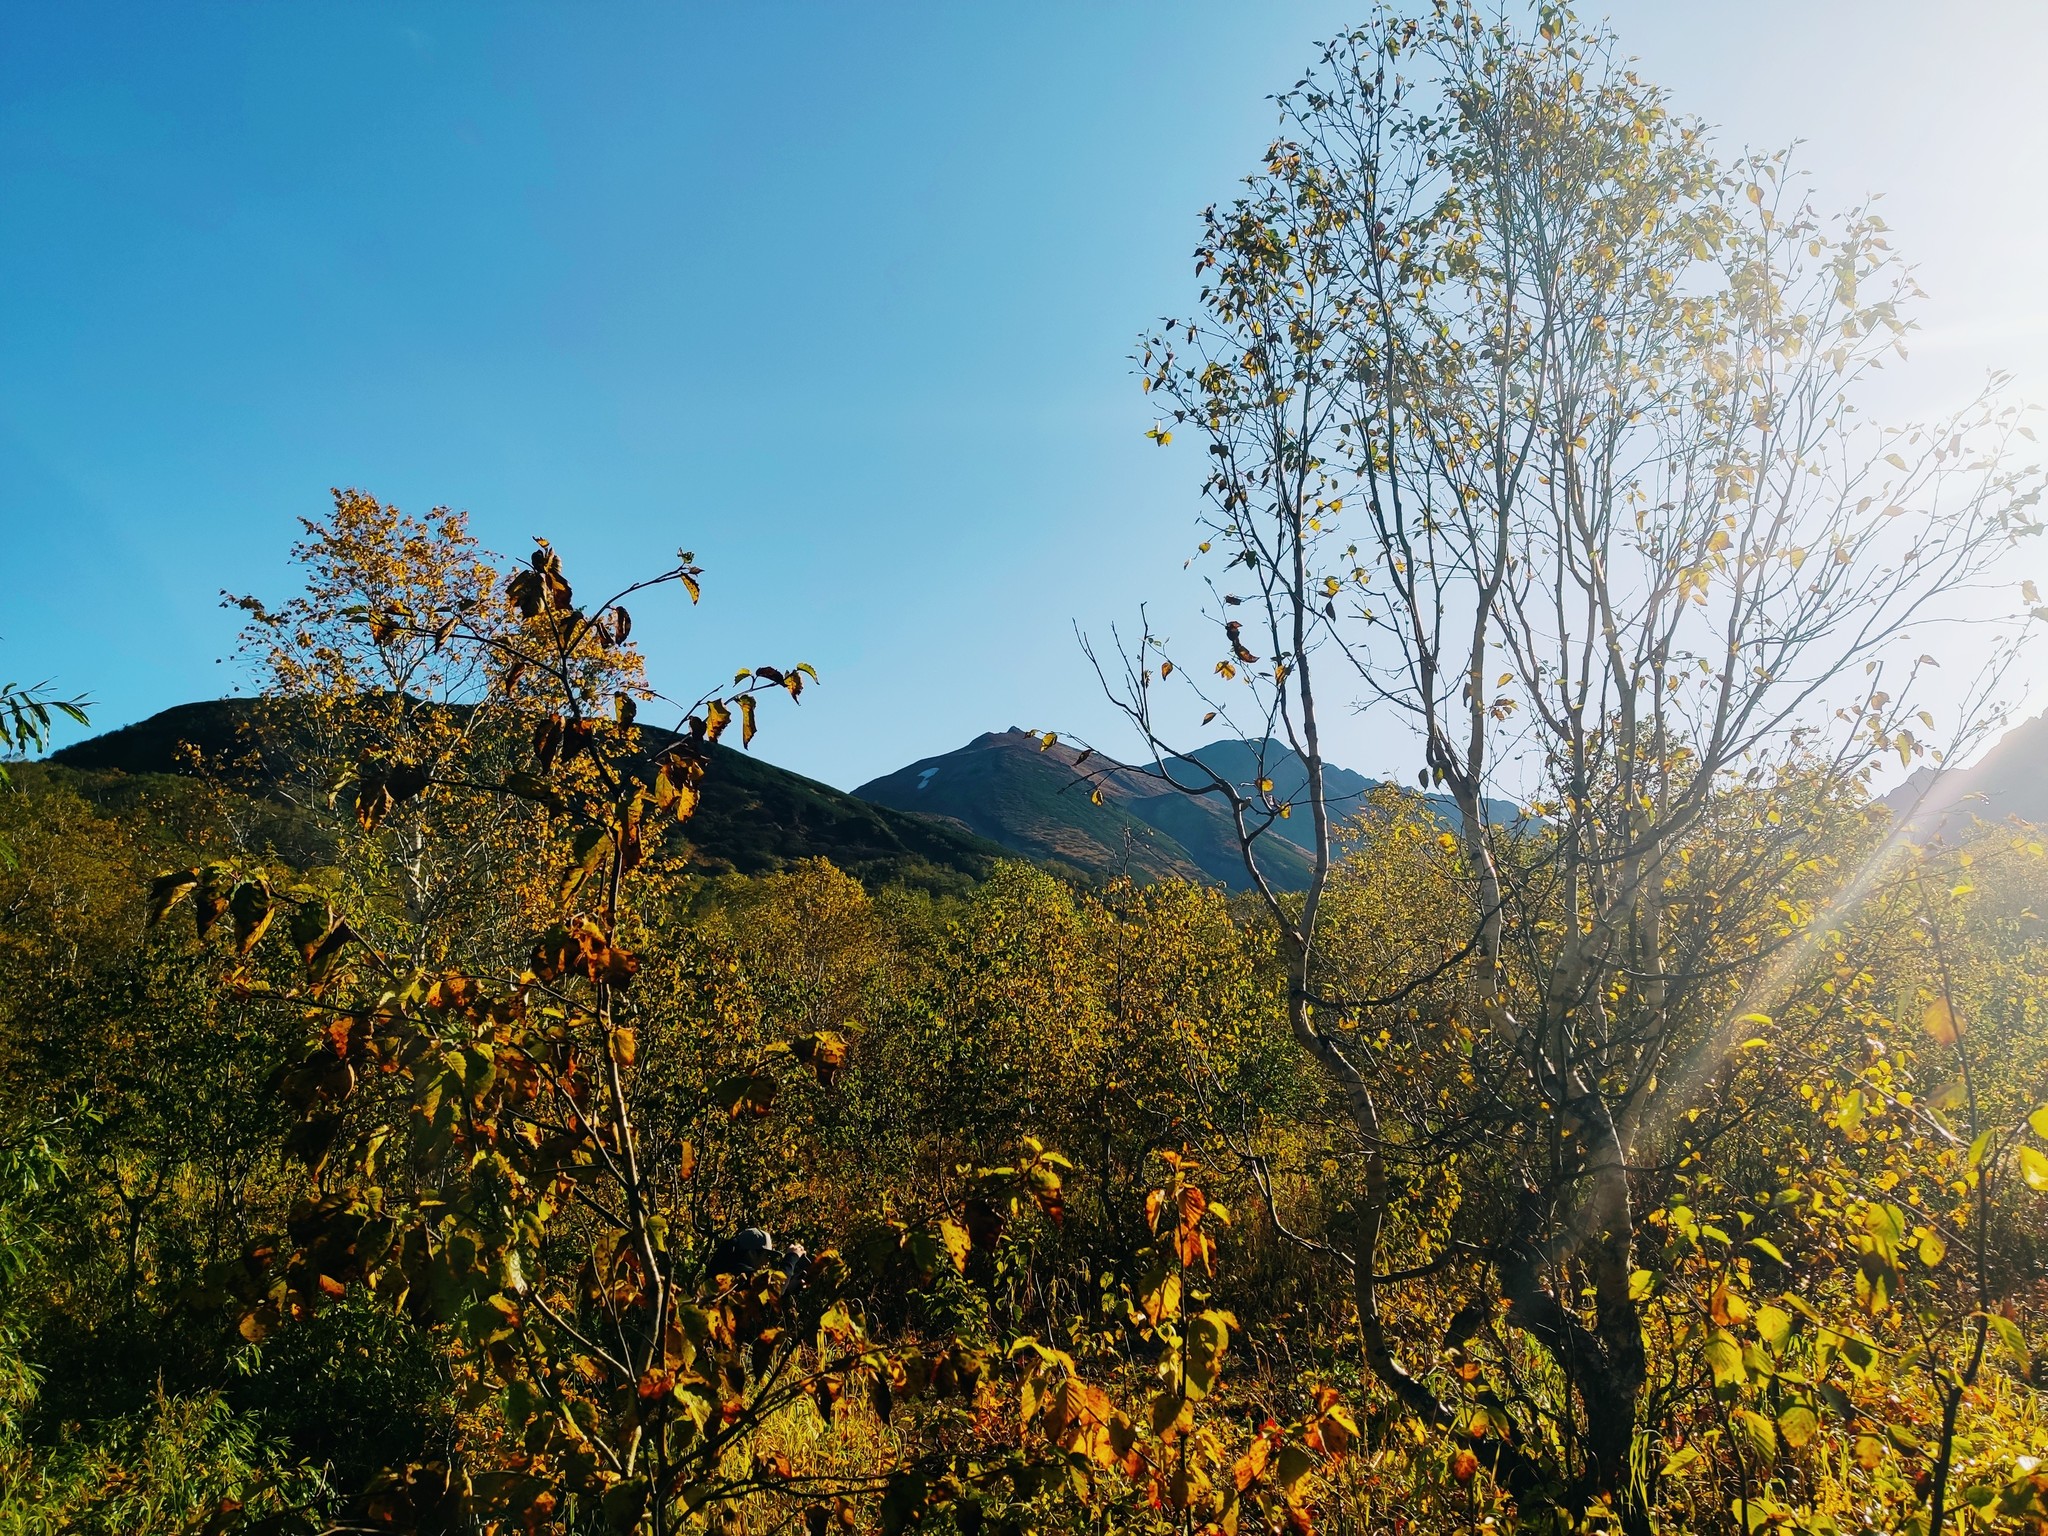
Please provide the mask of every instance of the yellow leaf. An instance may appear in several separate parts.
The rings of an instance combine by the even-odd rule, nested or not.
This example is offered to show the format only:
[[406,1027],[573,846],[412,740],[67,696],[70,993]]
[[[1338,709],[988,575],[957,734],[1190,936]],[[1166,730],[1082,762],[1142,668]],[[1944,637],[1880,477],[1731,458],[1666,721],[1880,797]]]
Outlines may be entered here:
[[1749,1316],[1749,1310],[1743,1299],[1729,1288],[1724,1281],[1715,1288],[1710,1299],[1710,1314],[1717,1325],[1724,1328],[1744,1320]]
[[1314,1459],[1305,1449],[1290,1441],[1281,1448],[1276,1471],[1276,1480],[1282,1491],[1291,1495],[1314,1468]]
[[1717,1328],[1709,1337],[1703,1347],[1703,1354],[1718,1386],[1738,1385],[1747,1379],[1740,1345],[1729,1332]]
[[1781,1412],[1777,1420],[1778,1433],[1791,1448],[1798,1449],[1809,1443],[1818,1430],[1819,1422],[1812,1409],[1803,1404],[1795,1403]]
[[2022,1177],[2029,1189],[2038,1192],[2048,1192],[2048,1157],[2032,1147],[2022,1146],[2019,1150],[2019,1160]]
[[964,1273],[967,1257],[971,1247],[971,1240],[967,1228],[949,1216],[942,1217],[939,1223],[939,1234],[956,1271]]
[[1947,1046],[1955,1046],[1962,1031],[1946,999],[1938,997],[1928,1004],[1923,1013],[1923,1025],[1937,1043]]

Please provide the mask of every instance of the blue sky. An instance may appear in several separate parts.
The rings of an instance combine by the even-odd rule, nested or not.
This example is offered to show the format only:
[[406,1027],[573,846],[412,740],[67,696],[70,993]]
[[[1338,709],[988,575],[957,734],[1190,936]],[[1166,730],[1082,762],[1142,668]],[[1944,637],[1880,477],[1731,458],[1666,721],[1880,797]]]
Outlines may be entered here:
[[[105,726],[238,685],[219,588],[284,596],[295,516],[319,514],[330,485],[356,485],[404,506],[461,505],[502,552],[550,534],[588,589],[692,547],[710,572],[701,609],[635,612],[659,679],[683,687],[744,662],[811,660],[825,684],[766,723],[757,751],[842,787],[1011,723],[1112,735],[1072,633],[1132,617],[1141,599],[1184,612],[1196,455],[1154,449],[1126,357],[1139,328],[1187,301],[1197,213],[1250,165],[1274,125],[1267,101],[1356,6],[1298,3],[572,5],[56,5],[0,0],[0,520],[16,570],[0,615],[0,676],[89,692]],[[1639,1],[1614,13],[1625,43],[1732,142],[1807,139],[1806,160],[1841,197],[1876,186],[1935,299],[1903,407],[1933,410],[1996,362],[2048,397],[2039,60],[2048,54],[2042,7],[1984,3],[1949,8],[1935,34],[1917,4],[1663,5]],[[1408,770],[1362,726],[1343,755],[1365,771]]]

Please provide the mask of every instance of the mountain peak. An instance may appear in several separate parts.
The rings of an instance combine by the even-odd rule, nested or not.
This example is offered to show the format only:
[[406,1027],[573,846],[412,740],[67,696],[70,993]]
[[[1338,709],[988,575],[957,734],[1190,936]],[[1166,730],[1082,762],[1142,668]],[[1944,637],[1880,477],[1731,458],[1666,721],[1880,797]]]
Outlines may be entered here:
[[[885,806],[937,815],[1027,856],[1057,862],[1096,877],[1178,878],[1239,888],[1248,885],[1230,812],[1218,797],[1188,795],[1150,768],[1132,767],[1095,754],[1084,768],[1077,749],[1014,727],[982,734],[953,752],[922,759],[856,788],[855,795]],[[1220,741],[1201,748],[1194,758],[1204,770],[1249,787],[1262,777],[1274,780],[1276,793],[1288,794],[1279,781],[1287,777],[1296,793],[1305,781],[1298,759],[1280,743]],[[1308,827],[1277,821],[1262,851],[1273,876],[1281,886],[1296,888],[1306,883],[1311,863],[1300,842]],[[1346,793],[1363,794],[1373,781],[1338,768]],[[1173,775],[1186,784],[1200,783],[1203,773]]]
[[[1299,803],[1308,785],[1302,757],[1280,739],[1218,739],[1161,765],[1129,766],[1094,753],[1084,768],[1078,750],[1014,727],[1007,731],[983,733],[953,752],[925,758],[857,787],[855,795],[895,809],[937,815],[1028,857],[1056,861],[1098,878],[1124,873],[1143,878],[1176,877],[1241,889],[1249,886],[1231,813],[1221,795],[1186,793],[1220,779],[1252,797],[1263,780],[1281,803]],[[1313,818],[1300,815],[1272,822],[1260,841],[1261,861],[1274,884],[1291,890],[1306,886],[1312,867]],[[1347,767],[1324,764],[1326,802],[1339,822],[1357,815],[1379,782]],[[1499,823],[1518,821],[1522,812],[1508,801],[1488,800],[1486,813]],[[1441,795],[1424,798],[1441,816],[1450,803]]]

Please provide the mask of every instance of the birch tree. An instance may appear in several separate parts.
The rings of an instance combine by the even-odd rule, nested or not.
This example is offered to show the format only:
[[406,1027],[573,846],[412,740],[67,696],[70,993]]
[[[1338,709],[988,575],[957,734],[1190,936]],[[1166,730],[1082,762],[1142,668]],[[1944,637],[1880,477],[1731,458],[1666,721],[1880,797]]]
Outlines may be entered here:
[[[1646,1369],[1637,1270],[1639,1169],[1684,1152],[1686,1099],[1769,1010],[1768,988],[1868,881],[1883,832],[1868,810],[1875,764],[1914,762],[1982,731],[1989,695],[1952,683],[1934,711],[1931,630],[2005,607],[2000,562],[2037,523],[2038,476],[2014,465],[2020,414],[1992,391],[1935,426],[1886,431],[1856,409],[1867,377],[1902,356],[1915,288],[1872,207],[1824,217],[1782,154],[1721,162],[1703,132],[1633,71],[1610,36],[1549,8],[1524,29],[1460,4],[1415,19],[1386,12],[1334,41],[1281,104],[1284,130],[1235,201],[1205,213],[1197,306],[1144,338],[1141,375],[1160,412],[1154,440],[1199,443],[1207,459],[1202,554],[1214,563],[1202,637],[1139,632],[1096,660],[1159,777],[1231,810],[1249,878],[1278,932],[1290,971],[1288,1030],[1328,1075],[1357,1153],[1354,1219],[1328,1242],[1351,1270],[1365,1363],[1406,1410],[1459,1441],[1513,1491],[1583,1510],[1602,1499],[1644,1530],[1647,1504],[1632,1463]],[[1325,965],[1318,934],[1340,816],[1326,785],[1332,721],[1356,710],[1412,742],[1464,880],[1465,921],[1416,974],[1359,976]],[[1556,1401],[1487,1412],[1477,1391],[1404,1354],[1382,1319],[1382,1288],[1426,1272],[1468,1275],[1475,1330],[1494,1316],[1567,1385]],[[1186,754],[1217,723],[1265,748],[1256,780],[1241,783]],[[1450,1230],[1417,1231],[1402,1202],[1452,1166],[1464,1187]],[[1298,893],[1272,879],[1271,838],[1306,817],[1313,873]],[[1469,1050],[1469,1068],[1447,1096],[1414,1092],[1417,1058]],[[1274,792],[1289,754],[1300,792]]]

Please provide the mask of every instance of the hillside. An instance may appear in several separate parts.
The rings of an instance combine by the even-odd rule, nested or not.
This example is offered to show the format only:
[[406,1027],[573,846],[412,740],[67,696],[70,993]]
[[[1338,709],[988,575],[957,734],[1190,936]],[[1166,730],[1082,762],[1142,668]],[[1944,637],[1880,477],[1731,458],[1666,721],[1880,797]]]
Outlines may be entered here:
[[[1039,736],[1015,729],[983,735],[957,751],[930,757],[859,786],[853,793],[883,806],[943,817],[1026,856],[1062,862],[1098,877],[1125,871],[1137,876],[1207,879],[1237,890],[1247,886],[1231,817],[1221,795],[1189,796],[1145,772],[1093,758],[1084,764],[1078,751],[1061,743],[1042,750]],[[1211,772],[1248,791],[1263,777],[1283,802],[1300,797],[1307,775],[1300,758],[1282,743],[1229,740],[1210,744],[1167,766],[1180,784],[1199,785]],[[1312,824],[1303,816],[1273,822],[1265,849],[1267,867],[1278,885],[1299,889],[1309,877]],[[1334,766],[1325,772],[1331,810],[1340,821],[1355,815],[1377,782],[1348,769]],[[1505,802],[1489,802],[1497,819],[1513,819],[1518,812]]]
[[[1187,806],[1188,826],[1182,829],[1159,801],[1172,792],[1126,771],[1113,771],[1093,786],[1078,765],[1078,752],[1059,743],[1041,752],[1039,738],[1025,731],[987,732],[957,751],[921,760],[856,788],[859,799],[894,810],[937,816],[1025,856],[1060,863],[1097,878],[1124,872],[1141,879],[1172,878],[1231,881],[1220,846],[1209,846],[1201,839],[1204,817],[1199,808]],[[1092,790],[1100,787],[1101,804],[1094,803]]]
[[2023,722],[2003,735],[1978,762],[1937,777],[1931,768],[1921,768],[1884,798],[1897,814],[1913,814],[1916,836],[1931,836],[1947,829],[1961,829],[1974,820],[1996,822],[2014,818],[2031,823],[2048,823],[2048,713]]
[[[1271,782],[1273,795],[1282,802],[1297,803],[1306,794],[1307,770],[1299,756],[1283,743],[1269,738],[1263,741],[1227,740],[1210,743],[1188,754],[1188,758],[1247,792],[1262,778]],[[1325,791],[1333,829],[1352,819],[1364,808],[1368,795],[1382,783],[1342,766],[1325,763]],[[1313,842],[1313,822],[1304,814],[1274,823],[1273,832],[1307,850]],[[1524,818],[1521,809],[1507,800],[1487,799],[1484,803],[1487,818],[1495,824],[1512,824]],[[1455,805],[1449,796],[1435,792],[1422,798],[1441,817],[1456,818]],[[1176,777],[1190,783],[1196,779],[1176,769]]]
[[[889,809],[780,768],[744,752],[717,746],[704,785],[703,800],[688,829],[693,863],[707,873],[771,871],[806,857],[823,857],[868,883],[900,882],[935,889],[958,889],[983,876],[1006,849],[949,823]],[[143,721],[63,748],[49,759],[57,767],[83,773],[137,776],[195,774],[201,762],[212,765],[233,789],[261,798],[275,789],[290,768],[290,747],[273,740],[259,745],[252,729],[260,706],[254,700],[226,699],[175,706]]]
[[[983,735],[959,750],[921,760],[857,787],[856,796],[897,810],[939,816],[1027,857],[1056,861],[1098,877],[1124,872],[1143,878],[1175,877],[1210,880],[1235,890],[1247,887],[1231,815],[1221,795],[1187,795],[1151,774],[1094,757],[1084,763],[1079,752],[1061,742],[1042,750],[1040,736],[1014,729]],[[1306,789],[1306,766],[1286,744],[1269,739],[1216,741],[1166,765],[1177,782],[1188,787],[1205,783],[1212,773],[1248,793],[1263,778],[1281,802],[1298,802]],[[1263,854],[1269,875],[1281,888],[1300,889],[1309,879],[1313,826],[1306,814],[1272,822]],[[1324,771],[1333,823],[1356,816],[1380,781],[1333,764]],[[1522,813],[1508,801],[1488,800],[1488,813],[1496,822],[1516,822]],[[1452,810],[1446,796],[1425,799],[1443,815]]]

